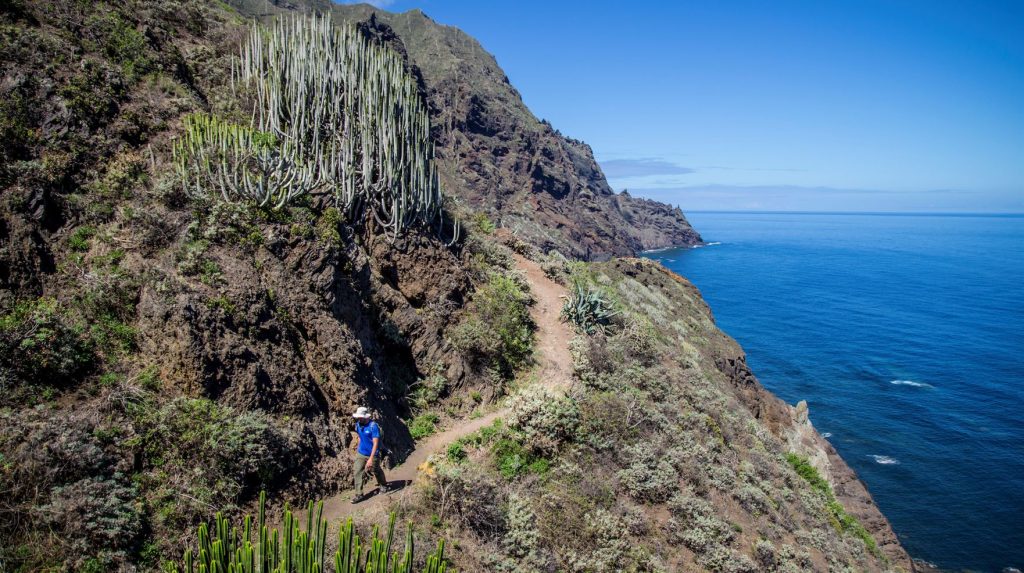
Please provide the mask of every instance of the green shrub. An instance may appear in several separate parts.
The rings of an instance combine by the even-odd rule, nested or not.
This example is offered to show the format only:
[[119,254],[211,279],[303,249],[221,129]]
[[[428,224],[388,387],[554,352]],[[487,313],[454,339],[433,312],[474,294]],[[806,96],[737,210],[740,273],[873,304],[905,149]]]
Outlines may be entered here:
[[78,252],[85,252],[89,250],[92,238],[96,235],[96,228],[86,225],[77,228],[68,239],[68,244],[71,250]]
[[447,393],[448,387],[448,382],[447,378],[442,371],[443,365],[437,364],[431,371],[429,375],[416,381],[412,386],[412,392],[409,399],[413,407],[419,410],[424,410],[435,404]]
[[116,111],[118,100],[124,92],[123,81],[119,78],[111,78],[103,68],[93,60],[84,60],[79,72],[58,90],[75,120],[91,128],[96,128],[107,123]]
[[641,442],[625,451],[630,462],[628,467],[618,472],[616,476],[621,486],[630,496],[639,501],[654,503],[666,501],[678,488],[679,477],[675,469],[669,461],[663,456],[656,455],[652,446],[646,442]]
[[[159,407],[145,400],[129,408],[137,436],[130,445],[138,448],[142,455],[142,467],[149,472],[144,485],[157,493],[156,503],[174,503],[166,515],[169,527],[175,527],[197,516],[209,506],[230,507],[271,481],[285,468],[285,460],[292,450],[291,440],[263,412],[239,412],[210,400],[178,398]],[[189,498],[178,498],[174,491],[191,491]]]
[[788,452],[785,457],[787,461],[793,469],[817,491],[823,494],[826,499],[826,509],[829,520],[838,531],[849,533],[862,540],[869,551],[877,557],[884,558],[873,537],[854,516],[850,515],[841,504],[837,501],[829,484],[810,463],[807,459],[793,452]]
[[496,225],[492,222],[486,213],[481,212],[473,215],[473,222],[477,230],[488,235],[493,234],[496,229]]
[[428,412],[416,416],[409,425],[409,431],[412,438],[416,440],[432,435],[436,430],[436,426],[440,419],[437,414]]
[[491,273],[487,283],[478,288],[469,306],[469,312],[453,331],[450,338],[454,346],[476,366],[496,371],[502,377],[508,379],[529,360],[532,352],[534,325],[529,313],[530,297],[515,280],[503,274]]
[[110,479],[102,477],[88,477],[66,486],[58,487],[53,490],[48,504],[39,508],[39,513],[47,524],[64,532],[72,542],[77,553],[95,555],[100,552],[109,553],[109,557],[126,558],[128,552],[135,544],[142,530],[141,508],[137,501],[138,491],[119,474]]
[[462,441],[456,441],[449,445],[447,449],[447,456],[449,460],[457,463],[462,461],[466,458],[467,454],[464,448]]
[[341,238],[340,229],[342,222],[342,214],[336,207],[331,207],[324,210],[316,222],[316,228],[317,234],[322,241],[328,245],[338,247],[341,243]]
[[16,374],[23,381],[53,385],[65,384],[88,371],[95,362],[95,345],[81,325],[71,321],[55,300],[42,298],[37,300],[19,304],[8,314],[0,317],[0,365]]
[[148,46],[144,35],[131,24],[116,14],[111,14],[99,22],[93,23],[102,27],[105,34],[104,48],[110,58],[122,66],[122,72],[129,81],[133,81],[152,70],[153,66],[152,60],[148,55]]
[[572,439],[579,424],[580,416],[579,408],[574,400],[541,386],[534,386],[527,389],[513,399],[507,421],[508,427],[517,433],[530,451],[540,455],[550,455],[556,453],[562,444]]

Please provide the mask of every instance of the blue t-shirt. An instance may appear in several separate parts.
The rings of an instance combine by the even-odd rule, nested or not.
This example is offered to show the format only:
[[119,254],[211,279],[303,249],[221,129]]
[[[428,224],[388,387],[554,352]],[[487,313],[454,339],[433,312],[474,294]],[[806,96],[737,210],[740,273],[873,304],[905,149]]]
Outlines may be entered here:
[[380,438],[380,428],[376,422],[371,421],[368,425],[364,426],[357,422],[355,426],[356,431],[359,437],[358,454],[368,456],[373,452],[373,438]]

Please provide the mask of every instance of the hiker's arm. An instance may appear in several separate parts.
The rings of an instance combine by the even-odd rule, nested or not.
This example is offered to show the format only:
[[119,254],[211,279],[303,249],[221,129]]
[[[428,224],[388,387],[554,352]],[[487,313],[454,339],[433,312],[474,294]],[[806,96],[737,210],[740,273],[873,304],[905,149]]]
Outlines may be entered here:
[[366,466],[367,468],[371,467],[375,456],[378,450],[379,438],[372,438],[373,445],[371,453],[367,461]]

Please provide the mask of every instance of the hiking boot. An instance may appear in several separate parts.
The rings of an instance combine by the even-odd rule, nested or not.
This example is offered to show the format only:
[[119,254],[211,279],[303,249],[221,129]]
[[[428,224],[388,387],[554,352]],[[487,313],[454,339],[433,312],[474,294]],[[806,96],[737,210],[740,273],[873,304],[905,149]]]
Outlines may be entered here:
[[387,493],[394,490],[395,488],[389,484],[387,484],[379,486],[378,491],[382,494]]

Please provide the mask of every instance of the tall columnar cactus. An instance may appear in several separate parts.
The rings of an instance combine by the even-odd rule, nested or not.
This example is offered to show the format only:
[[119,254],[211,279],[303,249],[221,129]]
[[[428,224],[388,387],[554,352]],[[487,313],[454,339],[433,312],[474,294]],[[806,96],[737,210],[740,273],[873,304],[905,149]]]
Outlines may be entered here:
[[[189,192],[205,194],[218,190],[226,200],[248,200],[278,208],[301,195],[317,192],[331,193],[349,221],[377,226],[394,238],[415,224],[444,228],[441,187],[435,162],[427,108],[400,56],[386,46],[367,39],[351,25],[335,26],[327,16],[278,17],[268,28],[255,23],[232,66],[231,83],[236,95],[246,94],[254,101],[251,126],[237,126],[200,114],[186,120],[186,134],[175,144],[175,162]],[[452,222],[453,241],[457,239],[459,224]]]
[[173,148],[174,164],[188,192],[193,195],[203,196],[210,189],[219,189],[224,200],[242,199],[252,201],[261,206],[272,205],[279,208],[295,197],[308,193],[324,185],[324,181],[314,164],[294,153],[294,143],[267,132],[227,122],[205,114],[191,114],[184,119],[185,133],[175,141]]
[[[253,525],[250,517],[246,517],[242,531],[232,526],[222,514],[218,513],[212,530],[204,523],[199,528],[197,553],[187,550],[184,557],[184,573],[327,573],[330,563],[325,560],[327,540],[327,521],[322,519],[323,503],[309,504],[304,529],[294,514],[285,507],[282,529],[268,528],[265,519],[265,494],[261,492],[259,516],[255,528],[256,543],[253,542]],[[340,529],[338,547],[333,557],[334,573],[412,573],[414,560],[413,532],[411,522],[408,527],[404,552],[400,555],[397,550],[392,550],[396,515],[391,513],[386,538],[380,537],[379,527],[374,527],[369,544],[363,547],[350,517]],[[444,544],[442,539],[436,551],[428,555],[423,573],[447,573],[447,564],[444,558]],[[167,573],[180,573],[177,564],[169,564],[166,569]]]

